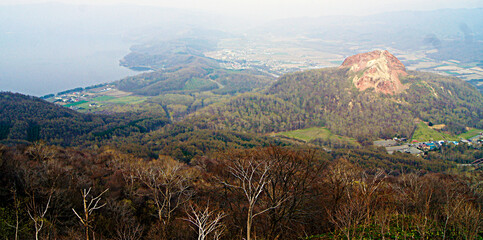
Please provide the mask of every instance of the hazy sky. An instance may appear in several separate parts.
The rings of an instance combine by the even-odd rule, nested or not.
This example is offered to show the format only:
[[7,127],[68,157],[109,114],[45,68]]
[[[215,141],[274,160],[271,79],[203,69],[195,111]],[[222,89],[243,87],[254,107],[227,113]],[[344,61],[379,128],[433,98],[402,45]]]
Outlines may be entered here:
[[478,8],[483,7],[483,0],[368,0],[52,0],[48,1],[44,0],[1,0],[0,4],[18,4],[48,2],[57,2],[77,4],[117,4],[121,3],[139,5],[147,5],[167,7],[184,8],[207,11],[215,13],[242,16],[255,16],[271,18],[278,18],[308,16],[339,15],[365,15],[382,12],[405,10],[431,10],[445,8]]

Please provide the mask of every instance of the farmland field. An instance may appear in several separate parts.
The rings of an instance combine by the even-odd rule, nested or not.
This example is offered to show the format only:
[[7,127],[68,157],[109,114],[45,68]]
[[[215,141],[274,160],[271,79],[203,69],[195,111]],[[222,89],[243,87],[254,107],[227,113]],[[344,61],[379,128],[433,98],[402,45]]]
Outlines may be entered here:
[[462,139],[460,138],[467,139],[473,137],[477,135],[481,132],[483,132],[483,130],[479,129],[475,129],[473,128],[464,133],[457,135],[453,135],[435,130],[430,128],[424,122],[420,122],[418,125],[416,130],[413,135],[412,140],[415,140],[421,142],[429,141],[434,140],[432,141],[443,140],[452,140],[456,141]]
[[108,101],[116,98],[112,96],[108,96],[104,95],[105,96],[99,96],[92,99],[90,100],[95,101],[101,102],[106,101]]
[[89,101],[81,100],[83,101],[79,101],[77,102],[64,105],[64,107],[66,107],[77,106],[88,102]]
[[332,133],[327,129],[323,127],[314,127],[310,128],[302,129],[292,131],[282,132],[275,135],[283,136],[307,142],[318,139],[322,139],[329,142],[344,142],[353,145],[359,145],[355,139],[343,136],[336,135]]
[[138,104],[144,102],[147,98],[147,97],[129,96],[124,96],[126,97],[115,98],[107,101],[105,102],[109,103],[126,104]]

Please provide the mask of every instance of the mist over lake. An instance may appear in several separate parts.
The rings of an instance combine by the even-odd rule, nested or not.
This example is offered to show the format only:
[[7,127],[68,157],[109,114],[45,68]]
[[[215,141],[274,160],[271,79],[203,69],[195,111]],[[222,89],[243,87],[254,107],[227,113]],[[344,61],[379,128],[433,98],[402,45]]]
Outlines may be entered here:
[[[195,27],[199,25],[213,26],[217,16],[207,16],[193,12],[182,10],[125,5],[105,6],[74,5],[54,3],[44,3],[42,4],[0,6],[0,90],[5,91],[10,91],[39,96],[77,87],[83,87],[95,84],[115,81],[127,76],[139,73],[120,66],[119,61],[130,52],[129,48],[133,45],[157,39],[164,39],[183,33],[187,27]],[[196,21],[192,19],[203,19]]]
[[119,66],[119,60],[128,53],[130,44],[115,36],[96,38],[92,36],[80,35],[60,36],[44,34],[35,35],[27,33],[1,33],[0,38],[0,50],[1,54],[0,63],[0,84],[2,90],[18,92],[39,96],[77,87],[83,87],[100,83],[109,82],[137,73],[126,68]]

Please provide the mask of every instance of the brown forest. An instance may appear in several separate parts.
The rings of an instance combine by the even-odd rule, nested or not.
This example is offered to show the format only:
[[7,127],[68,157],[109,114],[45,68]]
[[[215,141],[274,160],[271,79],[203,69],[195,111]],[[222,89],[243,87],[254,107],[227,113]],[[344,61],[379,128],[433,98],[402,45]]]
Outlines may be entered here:
[[[155,160],[140,159],[107,147],[92,151],[58,147],[37,142],[29,145],[0,146],[0,238],[5,239],[479,239],[483,237],[481,208],[482,204],[481,171],[461,171],[451,170],[449,163],[441,159],[426,160],[402,153],[389,158],[378,149],[327,152],[319,150],[272,146],[249,149],[231,149],[194,158],[189,165],[161,155]],[[379,154],[385,156],[387,165],[371,164],[371,158],[377,159]]]

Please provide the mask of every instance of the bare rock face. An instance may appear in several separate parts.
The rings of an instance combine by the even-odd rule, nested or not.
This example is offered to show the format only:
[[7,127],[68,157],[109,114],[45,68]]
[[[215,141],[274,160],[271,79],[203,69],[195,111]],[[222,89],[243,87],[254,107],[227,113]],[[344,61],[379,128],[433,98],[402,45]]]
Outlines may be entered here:
[[405,89],[399,79],[399,76],[406,76],[408,75],[403,64],[394,56],[387,51],[376,50],[371,52],[358,54],[345,59],[340,68],[350,67],[350,71],[356,72],[356,76],[353,78],[353,82],[360,91],[363,91],[369,88],[374,88],[376,92],[393,95],[399,93]]

